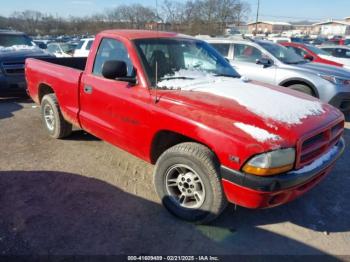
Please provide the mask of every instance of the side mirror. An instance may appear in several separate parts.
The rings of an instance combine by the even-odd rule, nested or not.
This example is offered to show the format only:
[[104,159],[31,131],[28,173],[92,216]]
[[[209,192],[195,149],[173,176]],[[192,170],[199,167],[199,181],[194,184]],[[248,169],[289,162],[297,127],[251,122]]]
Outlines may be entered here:
[[123,61],[111,60],[107,60],[109,61],[105,61],[102,67],[102,76],[108,79],[114,79],[127,76],[127,66],[125,62]]
[[256,60],[256,64],[261,65],[265,66],[263,67],[265,68],[270,66],[274,63],[269,59],[264,57],[261,58]]
[[102,75],[107,79],[108,79],[127,82],[131,84],[136,84],[137,82],[136,73],[136,69],[134,68],[133,72],[133,76],[127,76],[127,66],[125,62],[123,61],[113,60],[109,60],[105,62],[104,63],[102,67]]
[[47,49],[47,45],[43,43],[39,43],[37,44],[40,49]]
[[305,54],[304,57],[305,60],[313,61],[314,59],[314,57],[308,54]]

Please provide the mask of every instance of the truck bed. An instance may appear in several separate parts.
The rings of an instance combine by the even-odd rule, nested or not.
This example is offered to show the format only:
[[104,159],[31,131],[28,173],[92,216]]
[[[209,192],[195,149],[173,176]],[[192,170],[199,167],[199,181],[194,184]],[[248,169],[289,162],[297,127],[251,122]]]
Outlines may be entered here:
[[83,71],[85,70],[86,62],[87,62],[87,58],[83,57],[59,58],[52,57],[54,58],[39,58],[38,60],[44,61],[50,63],[63,66],[72,68],[77,69]]
[[36,103],[40,103],[43,95],[46,93],[45,89],[52,89],[55,93],[60,104],[61,110],[65,118],[74,124],[79,126],[78,114],[79,110],[79,101],[80,83],[81,77],[84,71],[87,59],[85,58],[42,58],[38,59],[27,59],[25,65],[27,85],[27,89],[29,94]]

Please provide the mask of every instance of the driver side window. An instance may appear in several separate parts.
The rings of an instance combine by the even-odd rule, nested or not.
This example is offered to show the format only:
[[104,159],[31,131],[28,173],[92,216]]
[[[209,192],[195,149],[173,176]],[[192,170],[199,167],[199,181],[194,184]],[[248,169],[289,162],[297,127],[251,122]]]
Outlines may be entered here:
[[125,47],[123,43],[114,39],[113,39],[106,38],[101,41],[95,60],[93,70],[93,74],[97,76],[102,76],[102,70],[103,64],[107,61],[112,60],[116,60],[125,62],[127,66],[127,76],[133,76],[134,72],[133,71],[133,66],[126,48]]
[[256,62],[256,60],[262,58],[262,52],[258,49],[252,46],[244,44],[235,44],[234,47],[234,60],[241,62],[257,63]]
[[308,54],[307,53],[305,50],[304,50],[300,48],[288,46],[285,46],[289,49],[292,50],[297,54],[303,57]]

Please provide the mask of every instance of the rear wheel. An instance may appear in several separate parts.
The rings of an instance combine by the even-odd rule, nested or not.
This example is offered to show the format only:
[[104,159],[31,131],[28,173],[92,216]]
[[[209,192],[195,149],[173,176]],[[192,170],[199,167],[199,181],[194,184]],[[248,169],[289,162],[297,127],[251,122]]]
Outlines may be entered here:
[[227,202],[221,184],[221,180],[219,176],[219,165],[213,153],[205,146],[195,143],[182,143],[171,148],[164,152],[157,162],[155,171],[154,180],[155,187],[158,194],[164,205],[171,213],[180,218],[191,222],[200,223],[207,223],[219,216],[226,206]]
[[304,93],[314,97],[316,97],[315,93],[313,92],[312,88],[309,87],[309,86],[302,84],[296,84],[288,86],[288,88]]
[[41,114],[43,123],[45,128],[48,132],[51,137],[58,139],[66,137],[70,135],[72,131],[72,124],[71,124],[65,120],[60,110],[55,94],[48,94],[43,97],[41,105]]

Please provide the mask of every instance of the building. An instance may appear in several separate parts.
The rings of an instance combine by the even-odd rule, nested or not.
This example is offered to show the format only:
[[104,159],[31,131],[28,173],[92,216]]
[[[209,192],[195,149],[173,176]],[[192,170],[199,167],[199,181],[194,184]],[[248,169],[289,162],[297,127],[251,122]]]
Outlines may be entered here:
[[[287,31],[292,29],[293,28],[292,24],[286,22],[282,22],[262,21],[258,21],[260,22],[256,22],[248,23],[248,32],[252,34],[256,33],[259,34],[278,34],[284,32],[282,31]],[[257,28],[257,33],[256,31]]]
[[314,31],[313,22],[305,21],[301,21],[299,22],[292,22],[293,29],[292,30],[294,31],[299,33],[297,34],[306,35],[310,35],[314,33]]
[[149,22],[145,24],[145,29],[148,30],[154,30],[165,31],[169,31],[171,26],[171,24],[169,23],[164,23],[160,21],[155,22],[153,21],[151,22]]
[[317,23],[313,24],[313,30],[315,34],[317,34],[327,36],[332,36],[337,35],[341,36],[348,35],[350,34],[350,18],[345,18],[345,20],[331,20],[324,22]]

